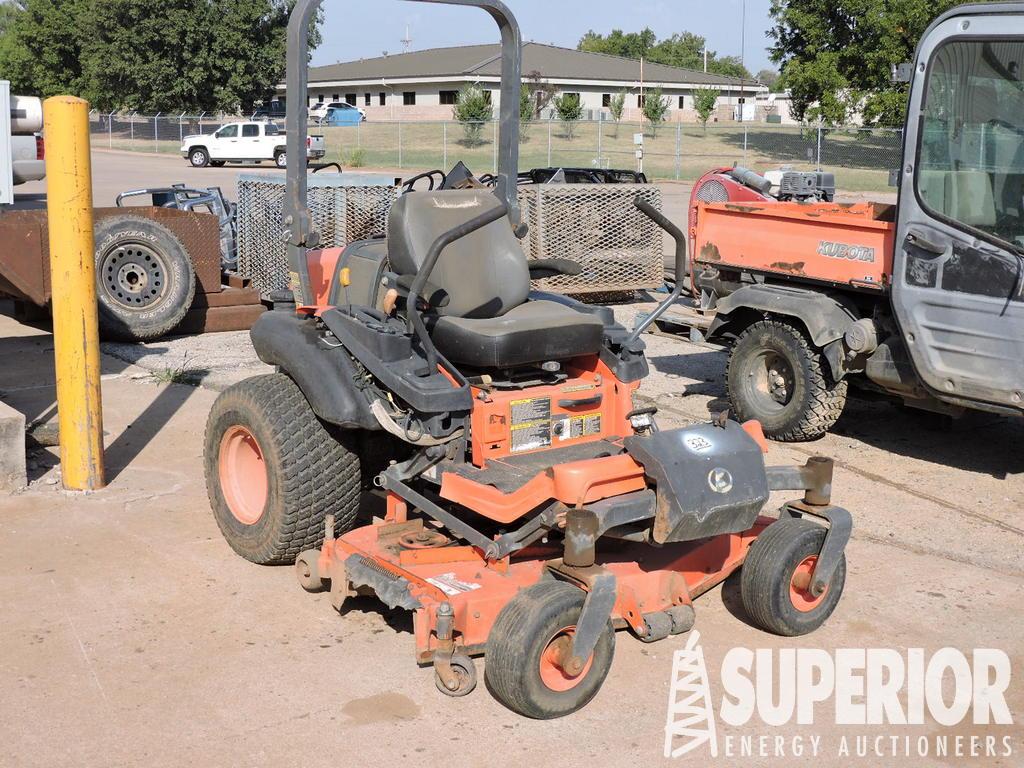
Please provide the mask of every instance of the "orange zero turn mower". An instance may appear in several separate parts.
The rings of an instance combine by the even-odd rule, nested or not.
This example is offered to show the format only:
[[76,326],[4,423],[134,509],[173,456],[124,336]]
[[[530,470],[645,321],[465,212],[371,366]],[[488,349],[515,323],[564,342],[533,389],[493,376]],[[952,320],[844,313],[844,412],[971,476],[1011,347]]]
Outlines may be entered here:
[[[413,614],[416,662],[433,665],[438,689],[452,697],[467,694],[477,685],[476,657],[484,655],[487,686],[504,705],[527,717],[553,718],[577,711],[596,695],[611,665],[618,629],[649,643],[689,631],[694,622],[693,601],[742,567],[742,596],[751,620],[768,631],[794,636],[812,631],[830,616],[842,594],[851,515],[831,503],[832,463],[816,457],[803,466],[766,467],[764,437],[756,421],[741,425],[724,417],[682,429],[658,430],[655,409],[635,409],[632,397],[648,371],[641,335],[656,316],[630,330],[617,323],[610,310],[531,290],[531,279],[579,271],[565,259],[527,261],[517,238],[525,235],[515,204],[521,40],[512,12],[498,0],[444,0],[489,11],[503,34],[499,182],[488,190],[465,172],[447,174],[435,190],[405,193],[393,207],[387,237],[320,251],[305,200],[305,172],[289,161],[285,219],[293,284],[250,332],[259,357],[280,372],[244,381],[221,394],[209,417],[205,443],[208,490],[214,514],[228,542],[243,557],[261,564],[294,563],[306,590],[328,590],[335,609],[355,595],[369,594]],[[303,142],[307,23],[319,2],[298,0],[290,27],[288,140]],[[679,269],[685,264],[686,236],[650,205],[636,204],[676,239]],[[772,490],[802,491],[774,517],[764,514]],[[381,509],[372,521],[361,516],[362,502],[376,494]]]

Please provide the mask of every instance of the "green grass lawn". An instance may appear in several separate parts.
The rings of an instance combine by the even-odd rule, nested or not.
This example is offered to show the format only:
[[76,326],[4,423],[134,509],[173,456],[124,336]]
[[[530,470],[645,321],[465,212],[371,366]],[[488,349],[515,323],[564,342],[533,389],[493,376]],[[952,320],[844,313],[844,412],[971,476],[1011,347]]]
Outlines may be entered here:
[[[786,165],[805,170],[814,170],[819,149],[817,130],[790,126],[720,124],[708,125],[664,125],[652,136],[649,127],[644,143],[644,170],[650,178],[693,181],[712,167],[739,164],[761,171]],[[354,159],[363,167],[399,168],[412,173],[435,168],[449,168],[461,159],[478,174],[494,171],[496,159],[494,125],[484,125],[477,141],[469,141],[463,126],[458,123],[421,123],[365,122],[358,126],[314,128],[310,131],[326,136],[327,160],[349,165]],[[574,124],[571,135],[563,123],[545,121],[523,125],[520,147],[520,168],[602,165],[629,169],[636,168],[634,134],[642,130],[638,124],[584,123]],[[825,131],[821,137],[822,170],[834,171],[839,189],[850,192],[888,192],[888,170],[900,166],[900,136],[897,132]],[[120,125],[112,135],[100,130],[93,137],[94,146],[147,152],[178,153],[181,144],[176,137],[154,140],[151,127],[137,127],[134,141]]]

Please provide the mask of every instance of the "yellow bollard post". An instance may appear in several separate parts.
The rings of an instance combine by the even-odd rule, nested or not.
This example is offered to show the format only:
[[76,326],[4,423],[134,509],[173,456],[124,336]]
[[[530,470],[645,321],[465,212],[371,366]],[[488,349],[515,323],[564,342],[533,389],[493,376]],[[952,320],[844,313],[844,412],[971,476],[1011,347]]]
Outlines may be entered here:
[[69,96],[57,96],[44,101],[50,267],[61,463],[64,488],[71,490],[94,490],[104,487],[103,436],[96,284],[95,276],[91,165],[87,101]]

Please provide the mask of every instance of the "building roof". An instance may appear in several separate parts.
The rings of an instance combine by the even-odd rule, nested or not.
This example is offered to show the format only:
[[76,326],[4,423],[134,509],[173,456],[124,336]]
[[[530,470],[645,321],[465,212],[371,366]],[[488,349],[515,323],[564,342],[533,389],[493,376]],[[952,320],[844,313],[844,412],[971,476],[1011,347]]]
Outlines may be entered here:
[[[310,68],[309,83],[417,78],[460,77],[474,78],[499,76],[501,67],[499,43],[429,49]],[[581,51],[533,42],[523,44],[523,75],[538,71],[545,79],[635,82],[640,81],[640,61],[618,56]],[[717,86],[740,85],[741,79],[648,62],[643,63],[643,80],[653,83],[713,85]],[[747,79],[744,83],[751,85],[755,80]]]

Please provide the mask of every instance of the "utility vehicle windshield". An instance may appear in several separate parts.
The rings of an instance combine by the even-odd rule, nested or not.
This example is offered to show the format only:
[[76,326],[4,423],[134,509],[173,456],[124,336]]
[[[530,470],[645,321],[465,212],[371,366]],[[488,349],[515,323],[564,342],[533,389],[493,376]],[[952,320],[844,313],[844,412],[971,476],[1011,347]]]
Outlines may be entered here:
[[983,232],[1015,246],[1024,246],[1024,49],[1024,40],[953,40],[939,47],[929,65],[923,115],[924,121],[917,178],[918,192],[923,205],[939,218]]

